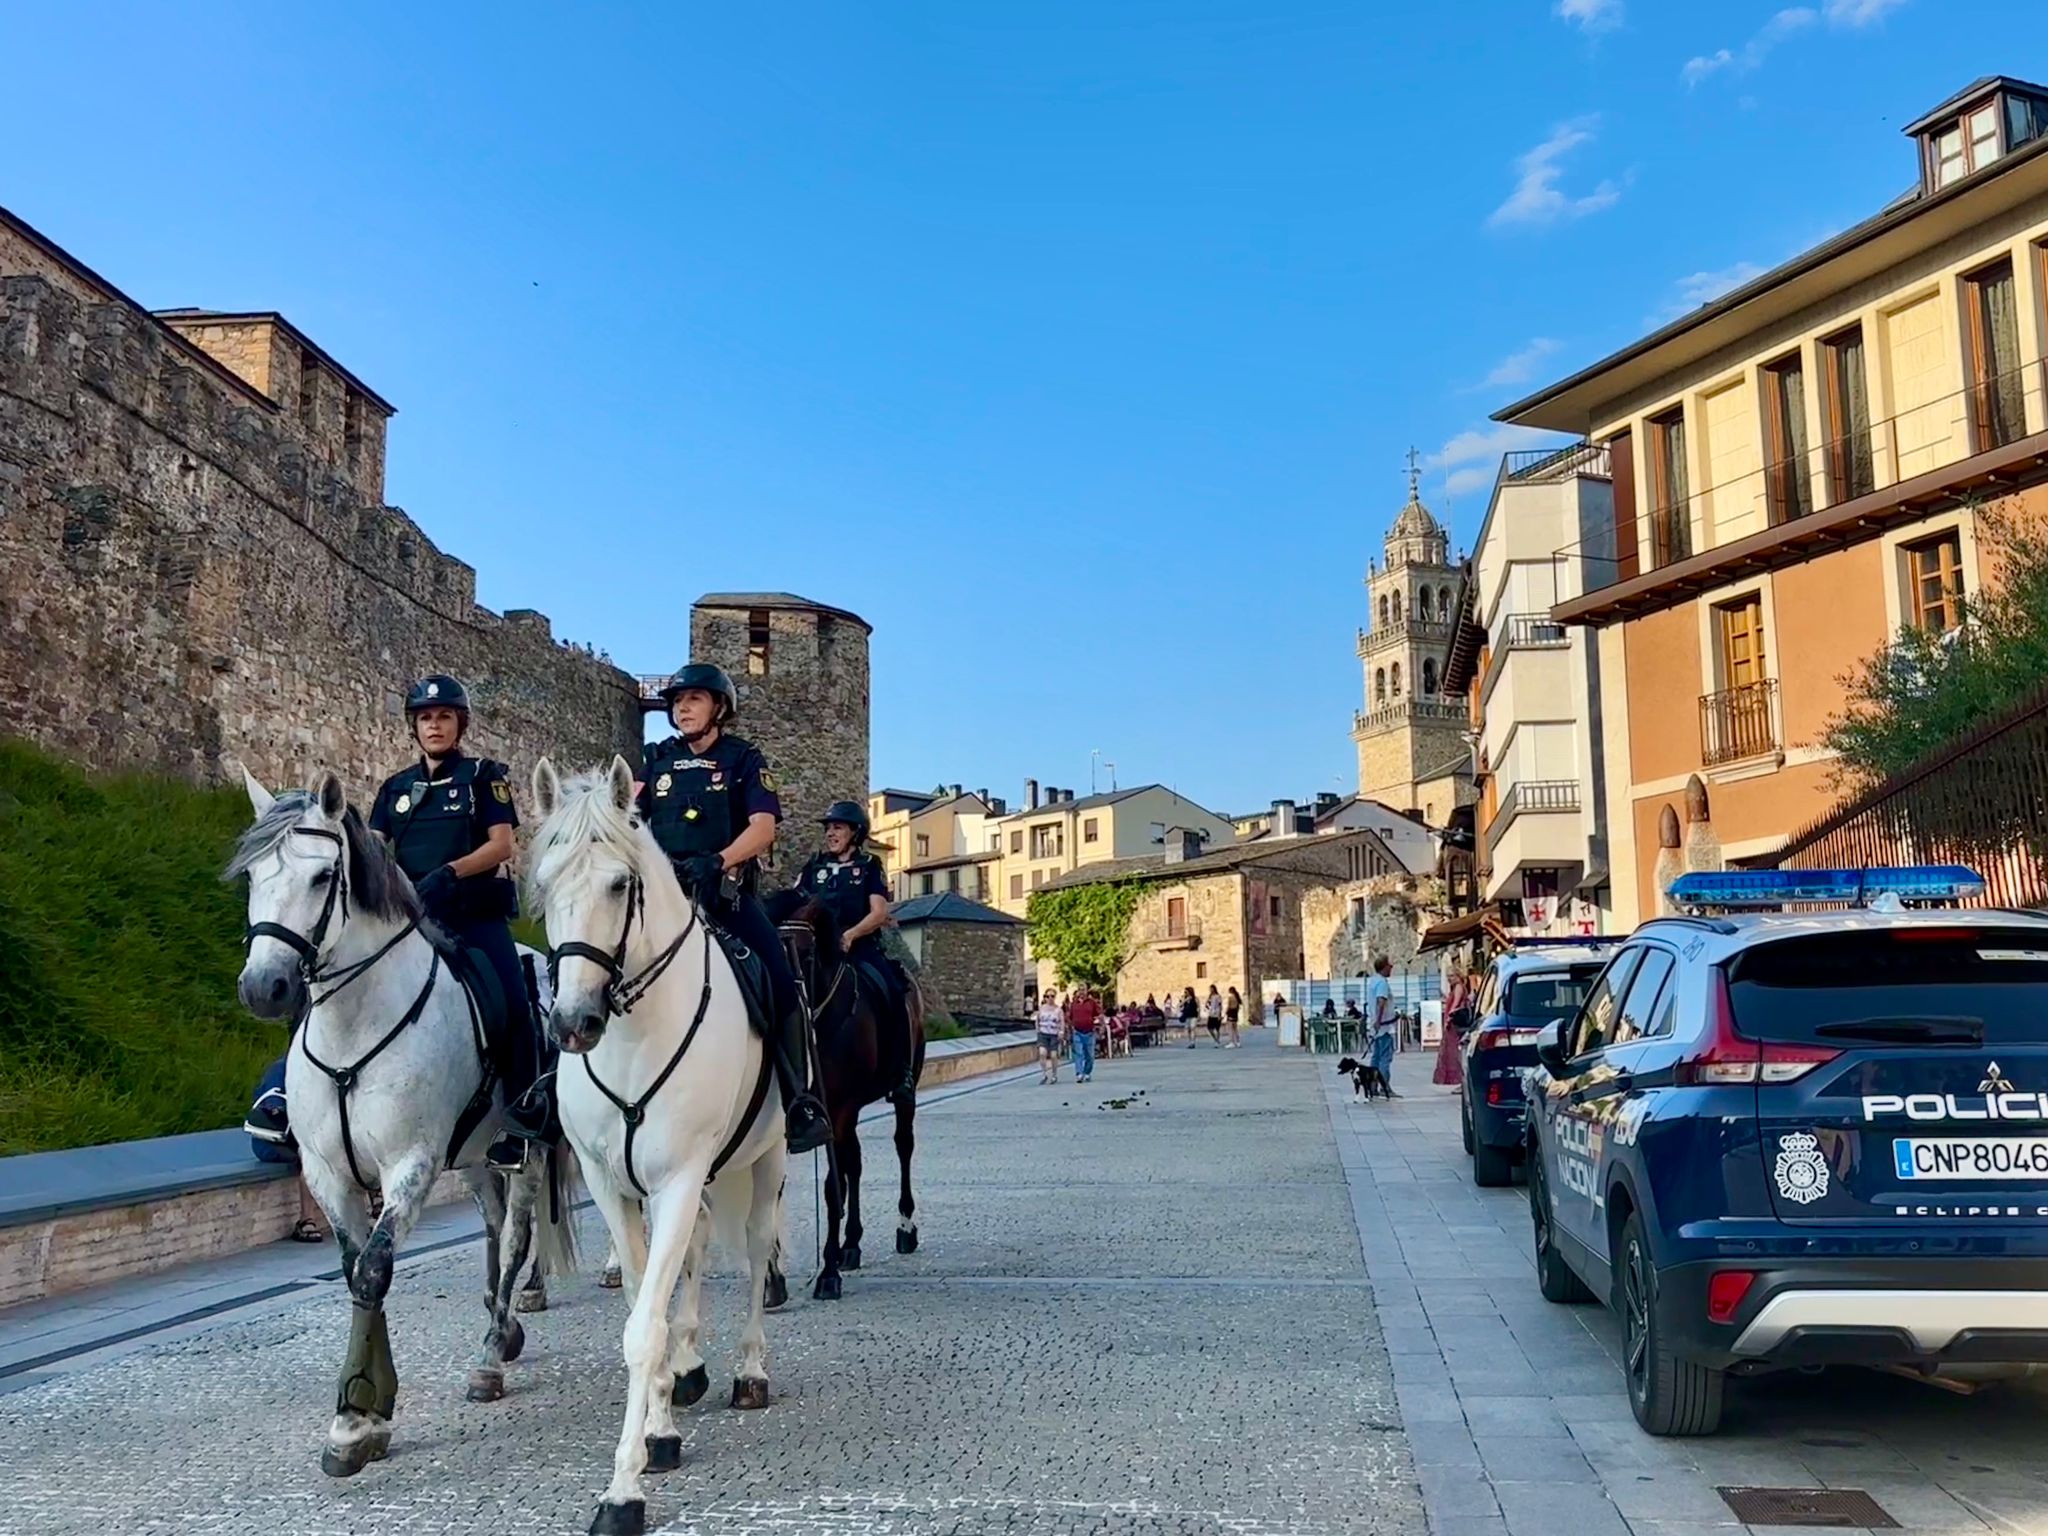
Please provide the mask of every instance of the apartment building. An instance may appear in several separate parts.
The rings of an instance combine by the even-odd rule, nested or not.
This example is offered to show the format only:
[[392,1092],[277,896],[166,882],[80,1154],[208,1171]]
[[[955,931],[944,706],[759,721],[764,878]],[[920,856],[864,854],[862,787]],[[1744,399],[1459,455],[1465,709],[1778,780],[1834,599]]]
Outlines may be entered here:
[[1819,738],[1843,703],[1839,679],[1907,624],[1946,633],[1988,575],[1979,508],[1994,501],[2025,517],[2048,509],[2048,397],[2042,376],[2048,281],[2048,89],[2003,76],[1981,79],[1907,126],[1918,173],[1913,189],[1861,224],[1498,414],[1498,421],[1578,433],[1610,454],[1613,517],[1559,555],[1574,571],[1551,616],[1595,635],[1616,918],[1625,922],[1658,909],[1652,878],[1659,819],[1697,773],[1708,787],[1715,830],[1731,860],[1766,854],[1830,803],[1833,765]]
[[995,884],[996,844],[991,822],[1007,813],[1006,802],[982,789],[967,791],[956,783],[928,793],[883,788],[868,795],[871,847],[881,857],[894,900],[953,893],[974,901],[988,901]]
[[1597,445],[1578,444],[1561,450],[1541,449],[1506,455],[1496,479],[1452,623],[1458,628],[1446,658],[1445,690],[1474,698],[1479,735],[1476,876],[1481,900],[1501,906],[1501,924],[1512,932],[1565,933],[1604,926],[1610,915],[1599,657],[1593,632],[1554,619],[1553,608],[1577,596],[1581,562],[1558,559],[1559,549],[1577,549],[1613,525],[1611,454]]
[[1092,863],[1154,855],[1166,848],[1168,833],[1183,831],[1192,835],[1201,849],[1216,850],[1234,843],[1233,823],[1159,784],[1092,794],[1077,800],[1073,791],[1047,786],[1042,795],[1036,780],[1026,782],[1024,809],[988,822],[1000,855],[990,904],[1014,916],[1025,916],[1031,893],[1055,878]]

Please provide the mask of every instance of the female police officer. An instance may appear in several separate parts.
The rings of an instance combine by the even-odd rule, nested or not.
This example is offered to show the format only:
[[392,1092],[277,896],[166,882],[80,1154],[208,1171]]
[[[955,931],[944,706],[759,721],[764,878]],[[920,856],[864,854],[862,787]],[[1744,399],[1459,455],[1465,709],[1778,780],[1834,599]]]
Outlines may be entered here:
[[832,1132],[822,1104],[811,1090],[808,1031],[786,955],[757,895],[757,860],[772,849],[781,812],[773,778],[757,748],[722,729],[736,712],[737,696],[729,676],[716,665],[696,663],[677,670],[661,693],[679,734],[644,747],[638,803],[657,842],[668,855],[684,888],[715,920],[760,956],[770,977],[772,1015],[769,1042],[784,1103],[789,1149],[801,1152],[829,1143]]
[[882,1043],[885,1064],[894,1063],[903,1077],[889,1097],[899,1102],[907,1092],[914,1097],[907,1020],[904,1007],[907,979],[876,938],[890,916],[887,879],[880,860],[864,847],[871,829],[865,809],[853,801],[837,801],[819,819],[825,830],[826,849],[812,855],[797,877],[793,887],[828,907],[840,929],[842,946],[848,959],[866,962],[868,970],[884,989],[888,1035]]
[[379,789],[368,825],[390,841],[395,858],[415,886],[429,916],[456,939],[486,956],[505,995],[506,1013],[491,1044],[507,1101],[509,1130],[488,1152],[494,1166],[516,1168],[522,1165],[527,1143],[545,1133],[548,1119],[545,1085],[539,1085],[539,1041],[508,921],[516,914],[516,888],[500,869],[514,854],[513,831],[518,821],[504,764],[464,754],[460,743],[470,721],[469,699],[461,682],[437,673],[415,683],[404,707],[422,758],[388,778]]

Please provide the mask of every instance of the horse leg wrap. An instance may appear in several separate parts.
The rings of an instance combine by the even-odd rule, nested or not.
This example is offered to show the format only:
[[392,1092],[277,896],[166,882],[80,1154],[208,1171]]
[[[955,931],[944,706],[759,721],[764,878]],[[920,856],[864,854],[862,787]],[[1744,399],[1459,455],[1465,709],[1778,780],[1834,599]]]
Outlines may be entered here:
[[336,1407],[337,1414],[352,1412],[389,1419],[394,1411],[397,1380],[391,1356],[386,1319],[382,1308],[351,1307],[351,1328],[348,1349],[343,1365]]

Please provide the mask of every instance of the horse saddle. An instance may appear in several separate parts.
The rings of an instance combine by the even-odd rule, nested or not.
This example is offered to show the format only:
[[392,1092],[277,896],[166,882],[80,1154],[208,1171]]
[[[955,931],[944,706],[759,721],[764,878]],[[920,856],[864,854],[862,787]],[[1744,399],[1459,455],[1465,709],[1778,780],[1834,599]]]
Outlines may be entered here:
[[757,1035],[764,1039],[773,1039],[775,1021],[772,1017],[772,986],[767,963],[762,956],[723,927],[713,925],[712,929],[733,969],[746,1005],[749,1021]]

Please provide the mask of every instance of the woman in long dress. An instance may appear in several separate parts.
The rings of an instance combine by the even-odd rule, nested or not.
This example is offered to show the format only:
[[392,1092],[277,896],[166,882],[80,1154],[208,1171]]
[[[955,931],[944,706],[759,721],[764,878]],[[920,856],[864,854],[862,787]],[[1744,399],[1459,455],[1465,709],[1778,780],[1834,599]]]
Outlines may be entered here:
[[1444,1001],[1444,1023],[1441,1041],[1432,1078],[1434,1084],[1455,1085],[1460,1081],[1462,1041],[1472,1022],[1473,987],[1467,973],[1462,968],[1453,972]]

